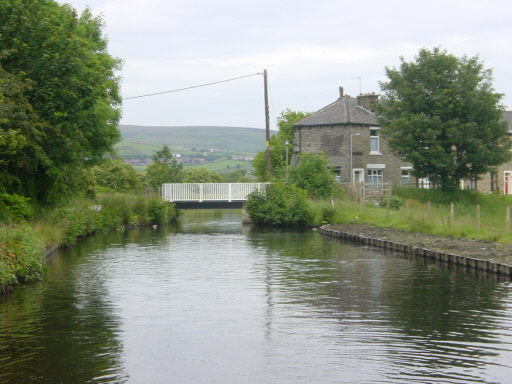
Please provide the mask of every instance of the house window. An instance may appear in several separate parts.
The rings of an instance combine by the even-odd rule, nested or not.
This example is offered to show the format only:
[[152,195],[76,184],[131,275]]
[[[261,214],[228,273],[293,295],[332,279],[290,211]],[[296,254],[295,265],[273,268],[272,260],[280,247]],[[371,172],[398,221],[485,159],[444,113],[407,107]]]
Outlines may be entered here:
[[370,131],[370,154],[380,154],[380,144],[379,129],[375,128],[371,128]]
[[498,173],[497,171],[493,171],[491,172],[490,173],[490,188],[491,192],[497,191],[499,190],[498,181]]
[[477,188],[477,181],[476,177],[474,177],[470,179],[468,189],[472,190],[476,190]]
[[368,184],[382,184],[383,182],[383,170],[381,169],[368,169],[368,175],[367,180]]
[[402,169],[401,172],[401,186],[404,187],[408,187],[410,184],[410,178],[411,170],[409,169]]
[[430,189],[431,187],[430,182],[428,178],[419,178],[418,181],[418,188],[423,189]]

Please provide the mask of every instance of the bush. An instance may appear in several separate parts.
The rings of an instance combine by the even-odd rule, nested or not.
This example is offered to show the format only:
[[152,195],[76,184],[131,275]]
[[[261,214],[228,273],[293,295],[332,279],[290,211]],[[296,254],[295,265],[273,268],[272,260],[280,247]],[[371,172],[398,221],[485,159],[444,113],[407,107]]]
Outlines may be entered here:
[[403,203],[403,199],[399,196],[393,195],[389,197],[383,196],[380,201],[379,204],[380,207],[386,208],[387,204],[388,200],[390,209],[397,210],[399,210]]
[[157,197],[154,197],[149,200],[148,205],[148,216],[152,224],[157,224],[166,223],[176,216],[174,205]]
[[315,197],[327,197],[332,194],[334,185],[334,178],[327,166],[327,161],[326,156],[308,153],[304,153],[299,156],[299,161],[297,166],[291,168],[289,174],[289,180],[300,188],[307,191],[310,196]]
[[265,192],[254,192],[249,195],[245,208],[252,220],[256,223],[277,226],[305,226],[311,219],[311,215],[307,203],[307,193],[303,190],[291,184],[285,184],[275,183],[268,188]]
[[6,221],[8,220],[17,221],[28,218],[32,215],[33,211],[31,206],[29,203],[29,199],[22,196],[16,194],[0,193],[0,221]]
[[106,159],[100,164],[92,168],[92,172],[94,176],[95,181],[98,186],[115,191],[125,191],[134,190],[142,188],[140,177],[136,170],[130,165],[119,159]]
[[0,228],[0,292],[5,292],[11,286],[20,283],[34,281],[40,279],[44,271],[45,265],[43,255],[43,245],[28,228],[17,226],[2,226]]

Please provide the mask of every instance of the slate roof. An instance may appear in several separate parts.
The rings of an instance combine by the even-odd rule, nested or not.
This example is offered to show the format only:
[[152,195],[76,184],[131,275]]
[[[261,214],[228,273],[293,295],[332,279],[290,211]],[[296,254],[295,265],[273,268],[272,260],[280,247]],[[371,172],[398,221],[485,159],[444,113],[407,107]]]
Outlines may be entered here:
[[358,99],[345,95],[329,105],[296,123],[295,126],[319,126],[345,124],[354,124],[377,125],[377,121],[373,113],[356,104]]

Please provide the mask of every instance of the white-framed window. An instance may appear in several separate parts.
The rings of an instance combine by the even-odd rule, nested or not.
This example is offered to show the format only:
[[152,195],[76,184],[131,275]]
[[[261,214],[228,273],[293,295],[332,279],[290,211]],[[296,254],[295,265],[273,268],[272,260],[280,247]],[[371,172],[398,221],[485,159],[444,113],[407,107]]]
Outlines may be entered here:
[[370,154],[381,154],[380,151],[380,129],[377,127],[371,127],[370,130]]
[[370,184],[382,184],[383,182],[383,169],[368,169],[367,172],[367,183]]
[[408,187],[410,184],[411,170],[409,169],[401,169],[401,186],[404,187]]
[[353,168],[353,182],[357,183],[361,183],[364,182],[364,169],[359,168],[355,168],[354,170]]

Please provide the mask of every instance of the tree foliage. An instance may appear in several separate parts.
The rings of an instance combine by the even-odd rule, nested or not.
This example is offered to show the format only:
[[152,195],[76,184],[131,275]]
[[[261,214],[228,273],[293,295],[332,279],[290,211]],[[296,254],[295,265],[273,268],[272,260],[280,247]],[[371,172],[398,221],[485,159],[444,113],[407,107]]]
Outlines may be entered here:
[[115,191],[129,191],[138,189],[142,187],[141,179],[138,173],[131,165],[126,163],[123,159],[107,159],[92,168],[92,172],[95,180],[96,185],[97,185],[111,189]]
[[172,157],[172,154],[168,146],[164,146],[163,148],[155,153],[152,163],[148,165],[146,172],[146,181],[148,185],[154,188],[159,188],[164,183],[173,183],[182,182],[184,176],[183,165],[177,162],[177,160]]
[[[289,153],[288,160],[288,165],[290,164],[293,147],[293,130],[294,124],[311,114],[304,112],[287,109],[282,111],[277,120],[277,124],[279,128],[278,135],[273,135],[270,139],[271,169],[271,173],[273,177],[282,177],[283,175],[286,164],[286,141],[289,141],[288,149]],[[255,174],[259,180],[265,181],[270,179],[270,176],[267,171],[266,156],[266,151],[259,151],[256,155],[253,161],[253,166],[255,170]]]
[[299,155],[298,164],[290,169],[289,180],[290,182],[295,184],[300,188],[308,192],[309,195],[313,197],[327,197],[332,194],[334,185],[334,178],[328,167],[328,162],[326,156],[310,153],[304,153]]
[[414,62],[406,62],[402,57],[400,68],[385,68],[389,81],[382,83],[383,98],[377,109],[379,123],[383,129],[383,134],[393,152],[413,164],[415,177],[429,177],[431,182],[443,189],[457,189],[461,179],[472,178],[486,172],[509,159],[509,142],[505,123],[500,122],[502,107],[500,103],[502,95],[495,92],[492,86],[491,71],[485,69],[477,57],[466,57],[458,58],[438,48],[431,50],[421,49]]
[[[103,23],[100,17],[94,17],[89,9],[85,9],[79,16],[70,5],[61,5],[52,0],[0,0],[0,60],[3,88],[9,87],[8,96],[0,99],[2,137],[8,132],[18,131],[17,152],[11,156],[23,156],[19,153],[20,145],[34,155],[32,165],[10,170],[12,177],[8,187],[42,201],[54,200],[58,196],[76,189],[80,172],[90,161],[101,157],[110,150],[120,136],[117,126],[120,115],[119,79],[114,72],[119,69],[120,61],[107,53],[107,42],[102,33]],[[22,114],[18,117],[9,116],[9,103],[19,99]],[[13,158],[9,157],[8,161],[13,162]]]
[[188,183],[217,183],[221,182],[221,176],[214,172],[209,171],[204,168],[193,168],[186,172],[184,177],[183,182]]

